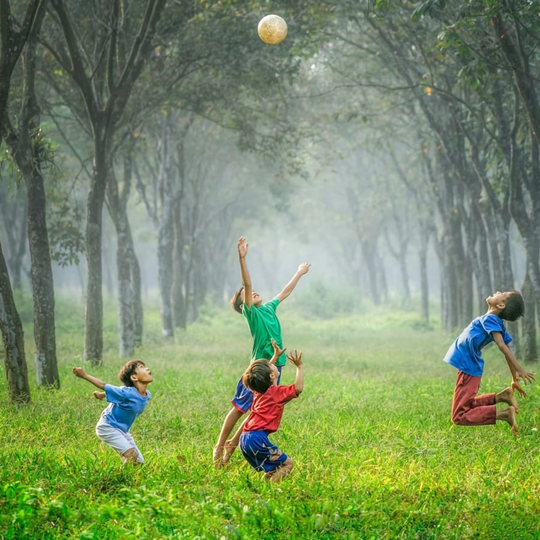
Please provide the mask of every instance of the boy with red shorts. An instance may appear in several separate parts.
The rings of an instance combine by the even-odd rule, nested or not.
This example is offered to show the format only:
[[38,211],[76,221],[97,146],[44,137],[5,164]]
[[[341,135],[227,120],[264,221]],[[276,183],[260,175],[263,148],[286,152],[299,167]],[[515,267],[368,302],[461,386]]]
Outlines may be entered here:
[[[518,429],[515,416],[518,411],[518,405],[514,395],[514,389],[524,398],[526,394],[518,382],[522,378],[525,384],[534,380],[534,375],[525,371],[520,365],[508,346],[512,339],[506,331],[503,320],[516,321],[524,313],[524,302],[520,293],[514,290],[507,292],[498,292],[487,298],[488,309],[487,313],[473,320],[450,347],[443,360],[459,369],[455,388],[452,409],[452,422],[457,425],[471,426],[493,424],[497,421],[505,421],[512,427],[512,433],[516,436]],[[496,343],[505,358],[512,376],[512,385],[501,392],[477,396],[484,367],[481,351],[484,347],[492,342]],[[500,402],[508,403],[508,408],[497,411],[495,405]]]
[[295,352],[287,357],[297,368],[295,384],[287,386],[278,386],[279,372],[274,364],[283,352],[273,341],[275,353],[271,361],[263,360],[258,360],[252,363],[242,378],[245,386],[253,392],[254,398],[250,414],[244,425],[239,444],[242,453],[251,466],[257,470],[265,473],[265,478],[278,482],[293,470],[293,461],[267,438],[269,434],[275,432],[279,428],[285,404],[293,399],[298,397],[303,390],[303,374],[302,353]]

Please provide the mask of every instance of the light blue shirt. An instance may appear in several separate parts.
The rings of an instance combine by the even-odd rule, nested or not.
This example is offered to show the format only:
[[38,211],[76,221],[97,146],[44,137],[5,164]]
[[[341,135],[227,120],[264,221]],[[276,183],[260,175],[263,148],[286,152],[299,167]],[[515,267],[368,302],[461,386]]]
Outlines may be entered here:
[[135,387],[125,387],[127,386],[117,387],[112,385],[106,384],[104,389],[109,406],[103,411],[102,416],[110,425],[127,433],[135,420],[144,410],[151,396],[150,391],[146,391],[147,396],[142,396]]
[[502,319],[493,314],[486,314],[473,320],[463,331],[460,335],[450,347],[443,360],[461,371],[471,376],[482,376],[484,367],[484,361],[481,355],[481,350],[487,345],[493,342],[492,332],[501,332],[505,345],[512,341],[512,337],[507,333]]

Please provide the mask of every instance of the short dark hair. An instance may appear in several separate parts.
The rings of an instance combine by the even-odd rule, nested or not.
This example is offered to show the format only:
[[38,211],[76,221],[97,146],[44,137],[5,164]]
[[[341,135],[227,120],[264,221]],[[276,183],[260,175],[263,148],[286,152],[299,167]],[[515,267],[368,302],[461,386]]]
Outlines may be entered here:
[[132,382],[131,377],[134,373],[139,365],[145,366],[144,362],[138,359],[134,359],[127,362],[120,370],[118,377],[119,380],[125,384],[123,385],[130,387],[134,386],[133,380]]
[[244,285],[241,288],[236,291],[231,299],[230,303],[233,309],[240,314],[242,314],[242,301],[241,294],[244,289]]
[[265,393],[272,384],[270,376],[272,372],[270,363],[266,360],[257,360],[252,362],[242,377],[242,381],[247,388],[255,392],[261,393]]
[[510,296],[506,300],[504,309],[498,314],[500,318],[511,322],[515,321],[523,315],[525,310],[525,305],[524,300],[522,296],[518,290],[512,290]]

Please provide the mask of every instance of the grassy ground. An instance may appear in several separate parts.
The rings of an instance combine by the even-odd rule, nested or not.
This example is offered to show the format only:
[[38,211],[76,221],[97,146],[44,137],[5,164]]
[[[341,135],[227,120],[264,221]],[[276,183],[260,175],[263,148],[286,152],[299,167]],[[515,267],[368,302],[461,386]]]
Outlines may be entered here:
[[[249,361],[250,340],[242,319],[230,311],[205,315],[172,345],[161,345],[157,311],[146,314],[146,346],[139,354],[154,371],[153,400],[131,430],[147,460],[143,468],[123,468],[118,457],[94,436],[94,426],[104,405],[91,397],[93,387],[69,373],[72,366],[79,364],[82,347],[82,307],[66,303],[59,308],[58,337],[62,387],[58,392],[34,391],[31,405],[19,408],[7,405],[4,375],[0,381],[0,538],[243,538],[540,538],[539,420],[540,393],[534,388],[521,404],[519,437],[513,438],[506,424],[476,428],[457,428],[449,420],[455,370],[440,361],[452,337],[437,331],[422,332],[414,329],[415,316],[386,310],[326,322],[298,320],[284,307],[281,314],[285,345],[304,350],[306,380],[304,394],[286,407],[280,430],[270,438],[295,460],[296,469],[280,486],[266,483],[236,453],[229,468],[215,471],[211,465],[211,452],[238,378]],[[90,372],[113,384],[121,362],[115,351],[114,306],[107,311],[104,367]],[[481,390],[498,392],[510,381],[503,357],[493,349],[486,352],[486,371]],[[289,365],[284,372],[284,384],[292,383],[295,371]],[[32,371],[32,343],[28,341],[28,360]]]

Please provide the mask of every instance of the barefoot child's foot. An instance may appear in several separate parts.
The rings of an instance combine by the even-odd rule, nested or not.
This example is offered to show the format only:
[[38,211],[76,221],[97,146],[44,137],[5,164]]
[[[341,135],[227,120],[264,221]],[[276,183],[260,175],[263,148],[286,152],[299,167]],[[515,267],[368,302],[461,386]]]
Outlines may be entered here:
[[213,460],[214,468],[218,468],[222,466],[223,464],[223,452],[224,448],[221,446],[215,446],[213,450]]
[[227,464],[229,462],[230,458],[234,452],[237,447],[238,446],[230,441],[226,441],[224,448],[223,460],[222,462],[223,464]]
[[495,395],[496,403],[503,402],[515,408],[515,412],[518,413],[519,411],[519,406],[515,397],[514,389],[512,387],[508,387],[499,393]]
[[497,411],[496,416],[496,420],[502,421],[506,421],[511,427],[513,436],[517,435],[518,431],[518,427],[516,421],[516,411],[514,406],[509,406],[508,408],[500,411]]

